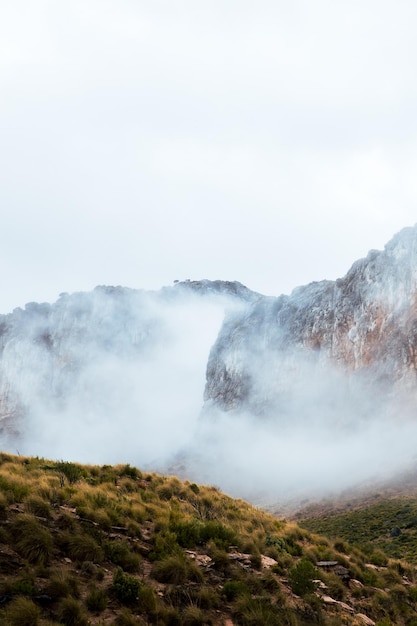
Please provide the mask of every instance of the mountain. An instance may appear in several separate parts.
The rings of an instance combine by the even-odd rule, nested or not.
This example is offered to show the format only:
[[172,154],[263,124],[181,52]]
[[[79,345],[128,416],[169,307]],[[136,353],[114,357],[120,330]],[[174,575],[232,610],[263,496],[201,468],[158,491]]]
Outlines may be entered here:
[[87,462],[132,462],[151,469],[182,468],[197,479],[217,484],[248,499],[266,488],[269,502],[284,487],[289,493],[347,486],[384,469],[389,474],[413,458],[417,424],[415,418],[417,350],[417,226],[400,231],[381,251],[373,251],[353,265],[344,278],[334,281],[323,281],[296,288],[291,294],[270,298],[254,292],[237,282],[186,280],[154,292],[117,287],[98,287],[90,293],[62,294],[55,304],[32,303],[0,317],[0,446],[8,450]]
[[288,296],[259,299],[248,309],[235,314],[226,321],[212,350],[208,365],[205,398],[224,410],[248,408],[258,414],[283,407],[299,391],[305,396],[309,378],[314,377],[315,387],[311,394],[317,400],[317,390],[324,386],[323,395],[333,395],[322,377],[333,378],[342,371],[350,386],[370,386],[386,398],[396,391],[407,391],[415,400],[417,357],[417,227],[404,229],[388,243],[383,251],[371,251],[366,258],[356,261],[344,278],[334,281],[321,281],[297,288]]
[[[117,461],[120,454],[135,456],[145,460],[164,454],[164,447],[183,444],[191,428],[190,423],[201,409],[208,353],[221,325],[225,310],[246,306],[260,297],[239,283],[222,281],[186,281],[154,292],[117,287],[100,286],[89,293],[61,294],[59,300],[53,304],[33,302],[0,317],[0,416],[3,446],[21,449],[25,441],[32,452],[52,450],[59,455],[81,455],[87,461],[92,450],[92,441],[98,442],[97,457],[104,446],[108,451],[111,438],[112,460]],[[169,414],[170,425],[162,433],[158,419]]]
[[100,626],[144,626],[152,623],[161,626],[305,626],[309,624],[363,626],[390,624],[412,626],[417,612],[417,579],[415,566],[397,558],[387,558],[378,540],[369,539],[362,548],[354,535],[351,543],[338,537],[334,541],[313,533],[292,522],[274,517],[243,501],[230,498],[216,488],[143,471],[131,465],[103,466],[87,465],[0,453],[0,624],[10,626]]

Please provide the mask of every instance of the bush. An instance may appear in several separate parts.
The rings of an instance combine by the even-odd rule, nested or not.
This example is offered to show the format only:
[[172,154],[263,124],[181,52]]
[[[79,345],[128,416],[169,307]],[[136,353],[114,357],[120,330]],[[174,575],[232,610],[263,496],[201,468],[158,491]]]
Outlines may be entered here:
[[141,586],[139,581],[134,577],[123,572],[123,570],[119,567],[116,571],[113,577],[113,584],[112,588],[115,596],[121,603],[129,605],[137,602]]
[[58,618],[61,624],[68,626],[88,626],[88,620],[84,613],[82,607],[76,599],[68,597],[61,600],[61,601],[58,607]]
[[128,572],[138,572],[140,565],[140,557],[136,554],[131,552],[129,545],[125,542],[117,541],[107,541],[104,546],[105,555],[110,561],[119,566],[124,570]]
[[260,582],[262,586],[262,589],[270,593],[272,593],[276,596],[280,590],[280,586],[275,576],[269,571],[260,577]]
[[56,464],[54,469],[59,473],[62,487],[64,483],[64,478],[66,478],[69,484],[72,485],[85,475],[85,471],[82,467],[71,462],[60,461]]
[[157,609],[157,598],[153,589],[150,587],[142,585],[140,588],[139,593],[138,599],[139,609],[141,613],[149,614],[153,614]]
[[4,495],[9,503],[22,502],[29,493],[30,489],[29,485],[22,481],[18,480],[8,479],[1,475],[0,476],[0,490]]
[[54,602],[58,600],[72,595],[73,589],[67,576],[62,572],[57,572],[51,576],[46,587],[44,591],[45,594],[51,597]]
[[74,598],[80,598],[80,592],[77,579],[72,574],[68,574],[65,570],[58,570],[51,573],[48,583],[44,591],[45,595],[50,596],[54,601],[59,600],[68,596],[72,596]]
[[262,561],[261,556],[259,553],[255,553],[251,555],[250,558],[251,565],[254,569],[259,570],[262,568]]
[[194,595],[194,600],[197,606],[205,610],[216,609],[220,608],[221,604],[221,599],[219,594],[216,589],[212,589],[211,587],[201,587]]
[[38,626],[40,613],[38,608],[32,600],[20,596],[11,601],[7,611],[7,623],[11,626]]
[[151,560],[155,560],[169,556],[175,554],[182,554],[181,549],[177,542],[177,538],[175,533],[167,531],[168,532],[161,532],[156,535],[154,541],[153,549],[149,556]]
[[8,504],[7,500],[5,496],[1,491],[0,494],[0,519],[3,520],[7,519],[8,513]]
[[329,574],[322,575],[323,581],[328,588],[328,595],[335,599],[340,601],[344,600],[346,592],[345,586],[343,584],[341,578],[337,574],[333,573],[327,573]]
[[183,615],[183,626],[201,626],[208,623],[206,619],[205,615],[201,609],[195,606],[189,606],[184,609]]
[[218,522],[212,521],[203,522],[196,519],[190,521],[178,522],[171,524],[170,529],[176,534],[179,545],[185,548],[191,548],[200,545],[204,545],[211,541],[220,547],[226,547],[237,542],[237,538],[235,532],[231,529]]
[[140,471],[135,467],[133,467],[128,464],[124,466],[123,466],[119,474],[120,477],[125,476],[135,480],[142,478],[142,475]]
[[279,620],[279,613],[276,607],[272,605],[268,598],[259,598],[253,599],[249,597],[240,597],[233,608],[233,614],[237,619],[239,624],[243,626],[274,626],[287,623]]
[[51,508],[49,503],[39,496],[35,495],[28,497],[25,503],[27,511],[31,513],[36,516],[45,518],[49,519],[51,515]]
[[208,555],[212,558],[213,562],[213,566],[217,571],[221,572],[226,575],[230,574],[232,567],[230,557],[227,551],[223,549],[221,549],[212,544],[208,550]]
[[163,560],[155,562],[152,568],[152,576],[159,582],[179,585],[183,584],[187,581],[202,582],[204,577],[198,566],[193,562],[188,560],[181,555],[173,555]]
[[388,562],[388,558],[386,554],[381,550],[379,549],[375,549],[369,556],[368,558],[369,562],[377,566],[387,566]]
[[88,594],[85,601],[87,606],[88,610],[92,612],[99,613],[105,609],[107,605],[107,595],[105,590],[102,589],[92,588]]
[[346,542],[342,540],[339,539],[334,542],[334,549],[339,552],[343,554],[348,554],[349,552],[349,548]]
[[232,580],[226,582],[223,587],[222,593],[225,597],[227,601],[231,601],[242,595],[249,595],[249,591],[247,587],[243,582],[239,581]]
[[16,550],[22,557],[27,559],[31,564],[46,565],[49,561],[50,557],[52,556],[53,544],[52,536],[48,530],[42,527],[36,519],[30,515],[21,514],[17,516],[10,526],[10,530],[14,541],[14,546]]
[[313,565],[307,558],[303,557],[294,567],[290,569],[288,577],[291,588],[296,595],[303,596],[314,591],[316,587],[313,581],[317,576],[316,568]]
[[62,546],[73,560],[80,562],[89,561],[99,563],[103,561],[103,553],[100,547],[93,537],[85,534],[77,534],[63,533],[60,540]]
[[31,575],[26,575],[26,576],[13,582],[11,586],[12,593],[16,595],[31,596],[35,594],[35,584],[34,579]]
[[417,602],[417,586],[411,586],[408,588],[408,592],[410,600],[415,603]]

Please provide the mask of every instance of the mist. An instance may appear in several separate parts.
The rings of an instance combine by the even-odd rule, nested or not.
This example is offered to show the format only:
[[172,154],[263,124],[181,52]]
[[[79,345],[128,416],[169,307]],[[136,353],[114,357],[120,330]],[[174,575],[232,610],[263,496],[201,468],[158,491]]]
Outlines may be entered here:
[[[152,293],[120,289],[98,288],[90,294],[64,294],[55,305],[29,305],[13,314],[9,339],[5,344],[0,365],[2,392],[15,412],[19,433],[3,427],[0,444],[3,449],[15,453],[94,464],[129,463],[146,470],[177,474],[183,478],[215,485],[230,494],[263,505],[334,494],[349,487],[395,475],[414,463],[417,428],[406,390],[388,391],[358,373],[348,372],[319,358],[313,351],[260,349],[259,342],[250,343],[244,364],[249,376],[252,397],[245,406],[222,411],[214,401],[204,401],[207,363],[225,318],[248,305],[231,297],[198,293],[174,288]],[[237,355],[230,354],[236,368],[242,365]]]

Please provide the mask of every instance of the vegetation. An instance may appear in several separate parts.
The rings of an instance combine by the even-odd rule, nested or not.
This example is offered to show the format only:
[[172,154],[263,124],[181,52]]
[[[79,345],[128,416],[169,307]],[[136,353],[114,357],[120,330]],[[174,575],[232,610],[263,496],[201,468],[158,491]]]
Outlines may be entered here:
[[300,521],[301,525],[311,531],[325,535],[333,539],[343,540],[361,548],[367,555],[368,560],[378,565],[384,565],[387,557],[406,560],[417,565],[417,497],[403,497],[401,498],[388,498],[350,510],[348,504],[341,512],[322,514],[318,516],[309,517],[308,509],[305,513],[306,518]]
[[[379,626],[416,626],[417,588],[414,566],[385,550],[385,544],[363,524],[363,541],[351,545],[351,537],[337,528],[337,539],[328,539],[294,523],[278,519],[241,501],[227,497],[216,488],[144,472],[130,466],[83,466],[70,462],[18,457],[0,453],[0,626],[72,626],[125,626],[154,624],[160,626],[223,625],[228,621],[236,626],[260,626],[321,624],[325,626],[346,625],[359,626],[364,623],[363,615]],[[401,515],[395,515],[396,526],[406,535],[405,506],[403,502]]]

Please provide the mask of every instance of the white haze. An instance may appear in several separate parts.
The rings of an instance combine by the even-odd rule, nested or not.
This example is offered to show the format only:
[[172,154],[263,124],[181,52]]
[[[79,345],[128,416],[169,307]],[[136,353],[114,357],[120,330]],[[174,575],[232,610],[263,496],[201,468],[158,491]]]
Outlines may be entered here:
[[[262,417],[250,413],[222,412],[208,404],[202,412],[206,365],[210,350],[219,331],[225,310],[237,306],[232,300],[189,294],[182,297],[162,297],[140,292],[125,293],[126,306],[116,304],[99,289],[92,294],[64,296],[53,314],[62,332],[59,361],[50,358],[48,351],[37,339],[47,326],[44,315],[29,315],[4,352],[2,364],[4,381],[22,397],[29,413],[22,424],[22,436],[18,440],[2,438],[1,446],[13,452],[96,464],[111,463],[130,463],[145,469],[176,473],[193,480],[217,485],[227,492],[256,502],[269,503],[322,495],[400,471],[414,460],[417,429],[405,404],[399,398],[375,394],[375,388],[326,365],[314,363],[295,352],[283,356],[266,352],[262,361],[258,355],[253,360],[251,373],[260,399],[265,396],[272,378],[280,376],[289,391],[277,396]],[[89,315],[91,324],[86,335],[80,339],[81,330]],[[292,382],[288,372],[297,373]]]
[[[73,354],[71,358],[84,360],[81,376],[75,376],[73,388],[64,376],[62,407],[55,401],[49,407],[39,370],[46,355],[34,354],[34,362],[27,366],[29,379],[20,378],[19,395],[25,398],[30,417],[24,427],[23,441],[18,445],[21,453],[67,458],[93,463],[131,462],[144,466],[159,463],[188,442],[193,432],[196,417],[201,409],[204,389],[206,359],[223,319],[223,308],[217,303],[201,302],[199,297],[189,298],[184,302],[157,303],[146,296],[140,300],[146,316],[140,320],[151,339],[151,345],[143,347],[141,355],[126,355],[123,346],[120,354],[107,350],[101,344],[93,343],[74,347],[83,354]],[[116,326],[109,331],[116,336],[126,329]],[[49,363],[45,367],[44,378],[53,375]]]
[[324,278],[335,279],[346,272],[352,260],[365,255],[369,248],[381,248],[393,233],[416,221],[417,189],[417,91],[415,78],[417,3],[413,0],[256,0],[147,0],[0,0],[0,266],[0,312],[6,313],[30,300],[53,301],[61,291],[90,290],[97,284],[116,284],[153,289],[187,278],[237,280],[260,292],[272,295],[290,292],[295,286]]

